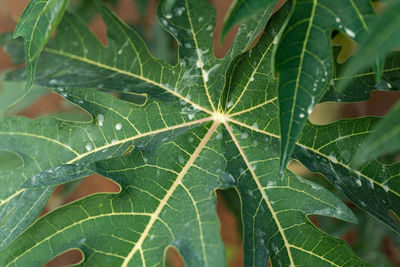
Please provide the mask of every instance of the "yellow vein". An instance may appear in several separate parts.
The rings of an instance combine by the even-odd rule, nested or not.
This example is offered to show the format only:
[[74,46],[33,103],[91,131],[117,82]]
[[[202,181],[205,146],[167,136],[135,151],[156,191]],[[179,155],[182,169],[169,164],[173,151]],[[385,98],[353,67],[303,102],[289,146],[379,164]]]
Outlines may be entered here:
[[[137,135],[129,138],[123,139],[113,143],[105,145],[106,146],[97,147],[94,149],[85,153],[81,154],[80,154],[76,152],[76,154],[78,156],[64,164],[71,164],[93,153],[121,144],[143,137],[154,134],[161,133],[167,131],[176,129],[206,122],[213,120],[213,117],[208,117],[206,118],[205,118],[190,122],[157,130]],[[25,189],[21,189],[10,196],[6,199],[2,200],[0,200],[0,207],[11,200],[17,196],[21,193],[25,191]],[[48,139],[51,141],[55,141],[56,140]],[[60,144],[64,146],[62,143],[58,143]]]
[[191,201],[196,213],[196,217],[198,221],[200,238],[201,245],[202,249],[203,259],[206,265],[207,266],[208,266],[208,262],[206,256],[205,245],[203,232],[202,223],[196,201],[195,200],[190,192],[187,187],[183,184],[182,185],[183,189],[185,190],[191,200]]
[[[38,22],[39,22],[43,14],[46,10],[48,5],[49,5],[51,1],[47,1],[45,5],[39,15],[38,15],[34,25],[32,28],[32,30],[31,35],[29,40],[28,55],[29,57],[31,54],[31,49],[33,41],[33,36],[36,30]],[[29,59],[29,63],[32,70],[32,61],[36,58],[34,57],[30,58]],[[41,2],[39,2],[35,4],[39,4]],[[42,3],[45,1],[41,1]]]
[[273,44],[273,42],[271,42],[262,56],[259,60],[258,64],[257,65],[253,70],[253,71],[246,84],[240,95],[234,104],[228,111],[227,113],[229,114],[236,106],[238,104],[248,88],[253,79],[253,77],[259,68],[266,55],[267,55],[271,48]]
[[25,191],[25,189],[21,189],[17,191],[13,194],[7,198],[3,200],[0,200],[0,207],[11,200],[12,199],[19,195],[20,194]]
[[[362,177],[379,186],[383,188],[384,187],[384,183],[380,183],[377,181],[365,175],[359,171],[351,168],[351,167],[339,161],[336,161],[338,162],[333,163],[339,165],[345,168],[349,171],[355,173],[357,176]],[[253,131],[268,135],[272,137],[280,139],[281,137],[278,135],[253,127],[239,121],[229,118],[227,118],[227,120],[233,123],[247,128]],[[296,145],[308,150],[325,158],[329,161],[332,162],[332,161],[329,156],[321,152],[320,151],[306,145],[296,142]],[[400,193],[397,192],[390,188],[387,190],[389,191],[396,195],[400,197]]]
[[51,142],[55,143],[65,148],[73,153],[78,156],[80,154],[69,146],[62,143],[57,140],[52,139],[47,137],[34,134],[27,133],[21,132],[0,132],[0,135],[19,135],[32,137],[45,140]]
[[272,216],[277,226],[280,233],[286,249],[287,251],[290,262],[290,266],[295,266],[292,255],[290,249],[290,244],[276,214],[268,197],[263,187],[253,169],[243,149],[239,143],[232,129],[228,123],[224,121],[224,124],[226,128],[231,136],[236,146],[240,153],[248,168],[248,169],[253,177],[256,184],[271,213]]
[[5,267],[9,266],[23,256],[32,250],[45,242],[49,240],[58,234],[63,232],[74,227],[75,226],[91,220],[95,220],[99,218],[113,216],[151,216],[151,214],[149,213],[129,212],[125,212],[115,213],[111,212],[111,213],[102,214],[85,218],[81,220],[75,222],[57,231],[38,242],[37,242],[32,246],[19,255],[15,257],[12,261],[8,262],[8,263]]
[[155,211],[152,215],[149,222],[143,232],[141,236],[127,256],[121,267],[127,267],[129,263],[137,251],[141,248],[144,241],[147,237],[151,229],[158,218],[164,207],[175,191],[179,185],[181,185],[184,177],[192,166],[192,165],[198,157],[200,153],[203,149],[209,140],[219,124],[219,122],[215,121],[202,140],[177,177],[175,181],[164,197]]
[[108,144],[100,147],[96,147],[96,148],[92,150],[82,154],[78,154],[78,156],[71,160],[64,164],[70,164],[75,162],[93,153],[95,153],[108,148],[111,147],[131,141],[140,138],[147,136],[164,132],[189,126],[206,122],[213,120],[213,117],[207,117],[202,119],[177,125],[156,130],[140,134],[111,143]]
[[[0,245],[3,245],[7,240],[14,232],[16,228],[18,228],[19,225],[24,222],[24,218],[25,218],[30,215],[30,213],[42,199],[42,198],[47,196],[47,193],[51,192],[54,189],[52,188],[47,188],[47,189],[43,191],[41,195],[34,201],[33,206],[31,202],[30,204],[31,206],[29,210],[25,212],[24,216],[20,218],[19,217],[19,221],[12,229],[8,230],[8,234],[3,240]],[[25,191],[25,189],[23,189],[19,191]]]
[[332,265],[334,266],[338,266],[339,267],[344,265],[340,265],[336,264],[333,262],[325,258],[324,257],[314,253],[311,251],[309,251],[297,246],[291,245],[292,248],[293,246],[293,248],[301,251],[305,253],[309,254],[313,256],[321,259],[326,262],[327,262]]
[[276,99],[277,101],[277,97],[275,97],[262,103],[247,109],[231,114],[229,114],[229,117],[233,117],[241,114],[246,113],[261,107],[265,105],[275,101]]
[[353,0],[350,0],[351,4],[355,10],[360,20],[363,25],[363,26],[367,33],[368,31],[369,33],[369,29],[364,19],[357,6],[354,2]]
[[70,53],[49,48],[45,48],[46,51],[62,56],[77,60],[102,68],[122,74],[141,80],[159,87],[167,91],[173,95],[186,102],[191,104],[192,105],[196,108],[205,112],[209,114],[212,114],[213,112],[207,109],[202,107],[179,94],[173,90],[162,84],[156,82],[145,77],[114,67],[103,64],[81,56],[75,55]]
[[191,30],[193,38],[194,43],[196,48],[196,52],[198,56],[198,60],[202,63],[201,64],[197,66],[200,68],[202,76],[203,82],[208,100],[214,112],[216,112],[216,110],[209,93],[209,89],[207,85],[207,82],[205,76],[204,64],[202,60],[202,56],[201,51],[199,48],[197,40],[193,26],[191,18],[191,13],[190,15],[189,9],[188,0],[185,0],[186,9],[187,17],[188,15],[188,20]]
[[[315,16],[316,9],[317,5],[317,0],[313,0],[313,4],[309,22],[306,33],[305,38],[300,56],[300,62],[296,79],[295,90],[293,94],[292,108],[291,108],[288,133],[288,136],[292,135],[291,134],[293,122],[293,117],[295,113],[294,111],[296,99],[297,97],[297,92],[299,88],[299,85],[302,71],[304,58],[306,51],[307,46],[311,30]],[[287,157],[287,150],[290,143],[287,139],[285,145],[283,152],[284,150],[284,155],[282,155],[282,159]]]
[[[359,78],[372,75],[374,75],[377,73],[370,71],[372,72],[367,72],[356,75],[351,76],[351,78]],[[395,71],[399,71],[400,69],[400,67],[393,67],[391,68],[385,69],[382,71],[383,73]],[[347,79],[344,77],[336,77],[331,80],[337,81]]]
[[[115,24],[120,30],[124,35],[126,37],[126,41],[129,41],[129,43],[132,49],[136,55],[139,63],[140,73],[141,77],[143,75],[143,71],[141,57],[140,59],[139,53],[132,41],[132,40],[128,34],[120,25],[118,19],[117,21],[111,13],[110,15],[110,12],[108,8],[106,8],[104,9],[109,17]],[[126,25],[124,25],[127,27],[130,27]]]

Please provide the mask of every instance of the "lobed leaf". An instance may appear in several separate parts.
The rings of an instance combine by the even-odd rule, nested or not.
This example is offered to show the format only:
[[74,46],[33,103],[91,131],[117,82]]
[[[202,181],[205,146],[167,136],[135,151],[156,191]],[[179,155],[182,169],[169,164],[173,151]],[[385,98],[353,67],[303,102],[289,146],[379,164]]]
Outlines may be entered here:
[[24,42],[27,76],[28,77],[25,93],[27,93],[33,83],[39,56],[43,48],[49,39],[52,33],[56,28],[62,17],[68,5],[69,0],[33,0],[30,1],[19,20],[13,35],[14,38],[23,37]]
[[[58,89],[57,92],[85,108],[94,118],[91,123],[80,123],[68,122],[50,118],[31,120],[20,117],[8,117],[0,119],[0,149],[15,152],[24,159],[24,167],[17,172],[2,174],[9,177],[7,182],[10,186],[1,187],[1,217],[8,221],[1,224],[2,231],[5,235],[12,232],[4,230],[19,223],[12,214],[26,216],[30,223],[34,220],[52,191],[52,189],[40,188],[40,190],[24,188],[29,187],[47,186],[62,183],[88,175],[92,172],[86,168],[91,162],[112,157],[121,156],[128,150],[134,139],[176,128],[180,124],[189,126],[204,121],[200,114],[186,106],[187,114],[181,114],[185,104],[178,101],[171,105],[156,103],[148,99],[146,108],[142,108],[118,99],[109,94],[85,89]],[[26,215],[18,209],[16,205],[25,205],[20,195],[24,193],[28,199],[36,198],[44,192],[47,192],[38,208]],[[20,228],[13,237],[25,229]],[[8,241],[5,237],[4,242]]]
[[[348,84],[345,90],[340,90],[338,87],[341,82],[346,79],[343,75],[343,70],[346,69],[350,62],[343,64],[335,63],[335,75],[331,82],[329,89],[323,97],[321,102],[327,101],[344,102],[359,102],[368,99],[371,91],[376,90],[387,90],[398,91],[400,88],[399,80],[400,60],[400,53],[395,53],[385,59],[385,64],[382,71],[382,79],[378,83],[376,80],[376,71],[371,67],[354,75],[350,78],[348,78]],[[339,51],[335,48],[334,53],[334,59]]]
[[224,24],[222,30],[220,39],[223,40],[230,29],[240,22],[248,19],[255,16],[259,12],[267,12],[271,14],[274,8],[278,2],[277,0],[235,0],[231,5],[229,10],[224,20]]
[[281,113],[280,122],[282,135],[281,154],[281,170],[285,169],[297,140],[313,108],[321,99],[328,90],[333,74],[333,61],[331,48],[331,35],[333,30],[339,30],[358,42],[369,30],[368,26],[370,19],[375,15],[369,0],[357,1],[357,5],[351,0],[337,2],[328,0],[297,0],[295,4],[294,10],[279,44],[276,59],[276,66],[279,73],[279,101]]
[[[357,54],[348,66],[343,72],[343,77],[350,77],[358,71],[362,70],[367,66],[391,52],[400,45],[400,28],[398,27],[400,20],[399,14],[400,12],[400,1],[392,1],[385,9],[383,13],[377,17],[371,26],[371,29],[368,35],[364,38],[360,44],[360,48]],[[339,90],[343,90],[343,88],[348,83],[348,79],[344,79],[343,82],[338,85]]]
[[354,164],[357,168],[364,162],[375,158],[385,154],[394,153],[400,151],[400,125],[398,121],[400,117],[400,105],[398,102],[392,109],[376,126],[373,133],[370,135],[365,143],[359,150],[354,159]]
[[[174,246],[189,266],[225,266],[224,250],[219,234],[219,224],[215,209],[215,189],[235,188],[241,197],[244,231],[245,266],[265,266],[270,258],[273,265],[294,266],[369,266],[354,254],[347,244],[317,229],[306,217],[313,214],[328,216],[355,223],[356,219],[348,207],[326,189],[286,171],[279,175],[280,133],[277,82],[273,75],[273,57],[279,37],[290,13],[290,6],[286,5],[272,17],[256,47],[245,53],[260,27],[249,31],[246,26],[255,24],[254,20],[245,21],[233,46],[225,58],[217,59],[213,56],[209,25],[215,24],[214,10],[207,1],[160,1],[157,13],[161,22],[178,40],[180,50],[178,66],[172,66],[151,56],[141,39],[105,7],[101,6],[103,18],[108,26],[109,47],[102,46],[75,15],[66,14],[54,40],[44,50],[39,63],[41,74],[37,81],[49,86],[57,86],[56,92],[88,111],[94,117],[91,123],[75,123],[56,120],[8,118],[0,122],[5,137],[0,139],[0,145],[23,155],[34,155],[43,170],[25,167],[20,170],[32,172],[20,182],[32,187],[22,190],[37,190],[31,186],[48,186],[69,181],[87,173],[97,172],[119,184],[122,190],[116,194],[96,194],[70,204],[44,216],[0,252],[0,262],[5,266],[42,265],[55,256],[69,249],[78,248],[85,254],[81,265],[119,265],[123,266],[162,265],[166,248]],[[352,169],[350,162],[358,144],[362,143],[376,119],[367,118],[320,126],[306,124],[304,136],[296,143],[295,158],[300,152],[299,160],[310,169],[322,173],[363,208],[399,231],[386,212],[389,208],[399,215],[397,204],[400,189],[395,179],[399,165],[388,166],[387,172],[376,172],[387,167],[371,160],[362,171]],[[148,94],[144,105],[133,105],[104,92],[78,87],[92,87]],[[345,155],[334,158],[330,151],[337,152],[343,143]],[[264,23],[269,16],[260,14]],[[354,197],[361,190],[368,192]]]

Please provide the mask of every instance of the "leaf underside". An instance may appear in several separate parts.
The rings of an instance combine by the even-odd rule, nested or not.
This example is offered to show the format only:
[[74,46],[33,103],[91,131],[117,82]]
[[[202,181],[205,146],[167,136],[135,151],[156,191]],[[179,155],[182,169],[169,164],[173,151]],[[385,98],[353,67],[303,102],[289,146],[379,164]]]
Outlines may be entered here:
[[[142,39],[103,5],[100,11],[108,28],[108,46],[104,47],[76,15],[66,12],[55,36],[44,49],[38,62],[37,84],[56,88],[56,92],[87,111],[94,118],[90,123],[70,122],[49,118],[31,120],[24,118],[10,117],[0,118],[0,149],[13,151],[23,159],[25,164],[19,169],[0,174],[9,186],[0,188],[0,207],[1,233],[7,235],[0,253],[0,262],[5,266],[40,266],[55,256],[72,248],[79,248],[85,254],[81,265],[162,266],[166,247],[176,247],[188,266],[226,266],[224,248],[219,235],[219,223],[215,210],[217,189],[235,188],[241,196],[244,231],[245,266],[266,266],[269,258],[274,266],[369,266],[355,255],[347,244],[319,230],[306,217],[313,214],[333,217],[353,223],[357,220],[347,206],[327,190],[286,170],[279,176],[280,135],[277,82],[273,72],[274,41],[290,13],[288,4],[271,18],[257,45],[250,50],[246,50],[263,28],[254,26],[267,22],[270,14],[263,14],[244,22],[231,49],[224,59],[216,59],[213,55],[211,37],[216,13],[207,1],[176,0],[172,5],[167,1],[160,1],[157,12],[161,23],[179,42],[179,61],[175,67],[151,56]],[[400,210],[392,203],[398,203],[400,188],[395,178],[399,172],[400,164],[385,166],[375,161],[368,162],[361,171],[351,169],[351,159],[376,122],[375,117],[341,121],[323,126],[305,124],[303,136],[295,143],[294,157],[311,170],[322,173],[358,205],[400,232],[399,226],[386,214],[389,209],[400,215]],[[116,194],[96,194],[70,204],[46,215],[17,237],[34,219],[52,191],[54,186],[96,172],[118,183],[122,190]],[[110,89],[122,92],[147,93],[145,105],[135,105],[119,99],[104,91]],[[29,197],[34,200],[30,211],[23,218],[19,211]],[[40,202],[35,194],[44,195]]]

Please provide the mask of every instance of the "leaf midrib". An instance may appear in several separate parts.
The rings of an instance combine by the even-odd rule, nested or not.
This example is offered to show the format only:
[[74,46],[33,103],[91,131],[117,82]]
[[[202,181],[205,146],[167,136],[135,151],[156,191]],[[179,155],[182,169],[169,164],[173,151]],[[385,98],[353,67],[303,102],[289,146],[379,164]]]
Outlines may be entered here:
[[[384,187],[384,183],[381,183],[367,176],[359,171],[354,169],[338,160],[338,161],[334,163],[343,167],[349,171],[355,173],[357,176],[362,177],[371,182],[382,188]],[[280,136],[270,132],[253,127],[241,122],[231,118],[228,118],[227,120],[238,125],[249,129],[253,131],[258,132],[278,139],[282,138]],[[332,161],[329,156],[325,154],[318,150],[306,145],[302,144],[297,141],[295,144],[316,154],[317,154],[322,157],[327,159],[329,162],[333,162]],[[387,190],[399,197],[400,197],[400,193],[397,192],[390,188]],[[361,133],[359,134],[363,134],[365,133]]]
[[244,161],[254,180],[262,196],[268,207],[281,235],[283,241],[288,254],[288,255],[290,262],[290,266],[295,266],[293,259],[293,257],[290,250],[290,244],[282,227],[275,211],[270,201],[268,196],[265,192],[264,188],[261,184],[250,163],[250,162],[247,157],[236,137],[232,129],[229,124],[226,122],[224,124],[231,137],[235,144]]
[[[169,199],[177,187],[182,184],[182,181],[185,175],[199,155],[216,130],[219,125],[223,124],[228,131],[255,181],[264,200],[267,204],[285,244],[292,266],[294,266],[294,262],[290,250],[291,247],[296,248],[295,246],[289,243],[282,228],[274,210],[263,187],[258,180],[256,175],[252,169],[249,161],[232,130],[230,123],[245,127],[251,130],[276,138],[280,138],[280,136],[248,125],[234,119],[226,114],[223,114],[225,121],[216,120],[215,116],[204,118],[196,121],[190,122],[191,125],[200,124],[207,122],[214,121],[212,125],[180,173],[174,183],[160,203],[155,212],[147,215],[152,217],[151,218],[145,230],[136,244],[126,258],[122,266],[127,266],[130,261],[137,251],[141,250],[141,246],[146,238],[156,220]],[[70,225],[65,228],[58,231],[54,234],[39,242],[34,246],[13,260],[13,263],[15,261],[30,250],[47,240],[59,232],[71,227],[73,226]],[[328,156],[319,151],[297,142],[296,144],[324,157],[329,160]],[[379,183],[360,173],[358,174],[382,187]],[[181,124],[173,127],[175,129],[182,127],[189,126],[186,124]],[[339,162],[337,163],[350,170],[350,167]],[[204,241],[202,242],[203,256],[205,257],[204,246]],[[24,191],[25,189],[18,191],[17,195]],[[157,133],[168,130],[161,129]],[[146,134],[147,135],[156,134],[154,132]],[[130,138],[140,138],[136,136]],[[323,258],[319,256],[319,258],[327,260]],[[207,263],[206,258],[204,258],[206,263]],[[109,214],[101,216],[108,216]]]
[[[302,49],[300,56],[300,62],[296,79],[295,91],[294,91],[292,103],[291,113],[288,125],[288,131],[287,140],[286,140],[284,149],[282,150],[285,155],[282,155],[281,158],[283,159],[287,157],[287,153],[289,145],[290,145],[290,141],[289,141],[292,130],[294,114],[295,105],[298,93],[296,92],[298,91],[303,65],[304,56],[305,54],[309,39],[309,37],[315,16],[315,12],[317,7],[318,0],[313,0],[313,4],[306,33]],[[283,167],[282,165],[281,168]]]
[[[138,241],[136,243],[132,250],[131,250],[121,266],[122,267],[127,267],[130,261],[138,250],[140,250],[142,245],[144,241],[147,237],[153,225],[158,218],[164,207],[178,186],[182,184],[183,179],[193,164],[200,154],[207,143],[208,142],[219,125],[219,121],[215,121],[199,144],[179,174],[171,187],[160,203],[156,210],[152,215],[150,220]],[[203,256],[206,266],[208,266],[208,262],[205,256],[204,240],[202,243]]]
[[166,86],[162,84],[147,78],[143,76],[138,75],[128,71],[124,70],[98,62],[92,60],[88,58],[80,56],[59,50],[54,49],[50,48],[45,48],[44,50],[50,53],[66,57],[73,59],[108,70],[135,78],[156,86],[163,89],[178,98],[192,105],[196,108],[211,115],[213,112],[195,103],[189,99],[179,94],[175,90],[176,88],[171,89]]
[[[64,231],[89,220],[96,220],[94,219],[110,216],[150,216],[153,214],[149,213],[129,212],[108,212],[110,213],[106,213],[94,216],[88,216],[88,217],[81,220],[75,222],[59,230],[40,241],[35,243],[35,244],[21,254],[16,257],[6,265],[5,266],[5,267],[9,266],[23,256],[36,247],[40,245],[44,242],[51,239],[51,238]],[[82,205],[80,207],[83,209]]]

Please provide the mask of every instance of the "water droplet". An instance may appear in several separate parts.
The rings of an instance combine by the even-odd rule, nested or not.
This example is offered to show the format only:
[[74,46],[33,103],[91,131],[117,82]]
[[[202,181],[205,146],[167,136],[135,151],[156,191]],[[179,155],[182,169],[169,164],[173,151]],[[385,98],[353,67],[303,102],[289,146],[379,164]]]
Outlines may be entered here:
[[55,79],[51,79],[48,83],[50,84],[48,85],[54,85],[58,83],[59,82]]
[[329,159],[332,163],[337,164],[338,162],[335,154],[331,153],[328,158],[329,158]]
[[104,120],[104,115],[100,114],[98,114],[97,118],[99,126],[103,126]]
[[179,163],[183,165],[185,162],[184,158],[181,154],[179,157]]
[[120,130],[122,129],[122,124],[121,123],[117,123],[115,126],[115,129],[119,131]]
[[382,186],[386,193],[387,192],[389,191],[389,186],[386,184],[385,184]]
[[253,197],[254,195],[254,193],[250,190],[248,190],[248,193],[250,197]]
[[201,58],[201,56],[199,56],[199,58],[196,63],[197,68],[203,68],[204,66],[204,64]]
[[93,147],[91,143],[87,143],[85,147],[87,151],[89,151],[93,150]]
[[277,36],[275,36],[273,42],[274,45],[277,45],[279,41],[279,37]]
[[352,38],[355,38],[356,34],[351,30],[347,28],[345,28],[345,31],[348,36]]
[[369,181],[369,186],[372,188],[370,189],[374,189],[374,184],[372,180],[371,179],[367,180]]
[[241,135],[241,139],[247,139],[249,135],[248,134],[247,132],[243,132]]
[[186,7],[176,7],[174,10],[176,15],[179,16],[181,16],[186,9],[184,8]]

